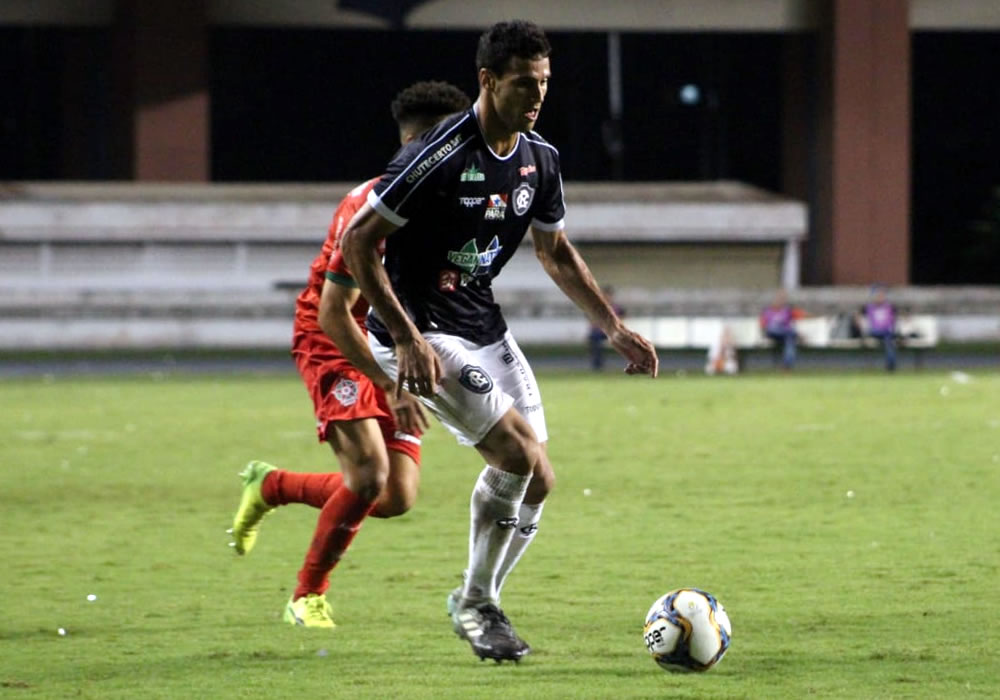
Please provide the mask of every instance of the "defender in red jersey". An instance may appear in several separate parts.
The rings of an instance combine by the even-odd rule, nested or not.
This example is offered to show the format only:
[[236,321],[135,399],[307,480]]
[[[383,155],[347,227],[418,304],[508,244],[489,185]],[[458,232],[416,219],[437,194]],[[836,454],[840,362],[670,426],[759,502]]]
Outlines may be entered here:
[[[339,251],[340,236],[379,178],[355,187],[338,206],[322,249],[312,263],[308,285],[297,298],[291,354],[314,403],[319,439],[330,444],[341,466],[341,473],[290,472],[255,460],[241,473],[245,484],[231,532],[236,553],[245,554],[254,546],[261,519],[279,505],[304,503],[320,509],[317,525],[293,594],[285,608],[284,619],[291,624],[321,628],[334,628],[331,607],[325,599],[329,576],[368,514],[387,518],[407,512],[415,500],[419,483],[420,433],[428,424],[419,403],[413,396],[395,391],[395,381],[380,368],[369,350],[365,320],[369,308]],[[471,102],[460,89],[443,82],[421,82],[400,92],[391,107],[404,145],[449,114],[466,109]]]

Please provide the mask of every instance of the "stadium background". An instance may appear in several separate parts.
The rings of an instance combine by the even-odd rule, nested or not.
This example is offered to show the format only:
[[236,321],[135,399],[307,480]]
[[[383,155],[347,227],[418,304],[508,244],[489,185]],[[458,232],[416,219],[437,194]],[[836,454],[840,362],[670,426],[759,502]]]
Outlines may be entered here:
[[[1000,339],[1000,312],[993,308],[1000,276],[1000,202],[996,190],[1000,143],[996,119],[1000,88],[990,78],[1000,67],[1000,12],[990,0],[865,2],[860,0],[692,2],[553,3],[377,2],[373,1],[260,3],[191,0],[167,4],[143,0],[50,0],[0,5],[0,54],[6,97],[0,104],[0,175],[8,202],[40,182],[54,187],[43,199],[81,181],[131,186],[141,200],[146,184],[169,182],[205,187],[227,183],[353,183],[376,173],[393,150],[393,131],[386,105],[399,88],[419,78],[447,79],[474,93],[472,54],[477,32],[494,19],[518,15],[539,20],[553,39],[555,78],[538,129],[560,148],[567,182],[592,184],[741,182],[803,205],[807,218],[798,298],[829,308],[841,302],[836,289],[853,289],[852,305],[870,283],[891,284],[904,305],[939,314],[977,313],[985,340]],[[747,276],[741,313],[760,303],[781,280]],[[7,292],[23,293],[15,274],[9,268]],[[611,230],[595,251],[618,245]],[[662,287],[693,286],[664,276]],[[324,191],[332,209],[340,189]]]
[[[996,698],[997,616],[1000,389],[1000,286],[996,275],[997,57],[1000,5],[988,0],[705,0],[367,1],[384,9],[413,3],[406,17],[344,11],[335,0],[0,0],[0,534],[0,696],[23,698],[405,698],[409,699],[628,698]],[[339,629],[313,636],[279,621],[316,513],[294,507],[269,518],[252,558],[233,557],[225,534],[240,494],[236,473],[249,458],[312,471],[333,468],[286,350],[294,289],[316,249],[333,206],[348,185],[380,168],[395,138],[385,104],[402,83],[438,72],[471,90],[471,40],[490,21],[513,14],[535,17],[553,36],[556,77],[539,129],[559,145],[571,168],[573,235],[600,273],[652,286],[618,290],[633,313],[749,314],[772,295],[781,271],[774,242],[754,242],[752,256],[734,243],[651,241],[637,252],[594,224],[655,204],[657,223],[732,218],[726,235],[747,235],[756,206],[802,218],[803,274],[794,298],[810,308],[853,308],[875,275],[892,284],[893,298],[951,324],[972,314],[987,341],[978,356],[969,345],[934,350],[924,370],[884,374],[877,351],[849,355],[870,371],[827,371],[753,371],[729,381],[681,370],[702,363],[705,351],[663,358],[660,380],[550,368],[533,347],[559,483],[548,503],[542,531],[504,593],[504,607],[536,652],[519,666],[480,664],[451,632],[442,603],[460,576],[468,541],[468,487],[482,464],[438,426],[428,431],[419,503],[404,518],[366,524],[337,572],[330,596]],[[643,614],[656,596],[688,584],[716,593],[733,618],[735,644],[720,667],[703,676],[664,675],[651,661],[641,640]],[[130,353],[142,328],[171,323],[175,339],[196,348],[198,321],[218,340],[246,343],[264,325],[275,350],[178,353],[173,346]],[[509,315],[536,309],[548,338],[556,320],[582,320],[512,262]],[[621,47],[623,158],[614,160],[603,141],[611,105],[610,57]],[[79,347],[115,347],[111,353],[51,353],[57,341],[77,339],[83,325],[91,335]],[[691,215],[682,202],[691,192],[714,198]],[[705,101],[685,105],[680,89],[698,84]],[[888,134],[875,129],[887,113],[894,115]],[[649,273],[649,260],[664,266],[661,280]]]

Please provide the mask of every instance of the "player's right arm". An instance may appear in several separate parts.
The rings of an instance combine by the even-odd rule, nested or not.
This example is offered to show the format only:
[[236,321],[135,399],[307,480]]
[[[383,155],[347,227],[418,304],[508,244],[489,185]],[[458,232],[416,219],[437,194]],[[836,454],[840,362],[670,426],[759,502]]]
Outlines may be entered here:
[[395,383],[381,368],[374,359],[365,337],[352,315],[352,308],[361,296],[360,289],[336,282],[327,278],[324,283],[321,294],[318,312],[318,320],[320,327],[352,365],[366,375],[377,386],[387,393],[395,390]]
[[407,315],[394,292],[379,253],[379,244],[399,227],[374,211],[370,204],[365,204],[353,218],[344,233],[341,242],[341,251],[363,295],[378,314],[396,345],[396,354],[399,374],[395,387],[396,397],[400,396],[404,388],[417,395],[432,397],[443,373],[439,358]]
[[430,425],[418,402],[410,395],[395,395],[395,383],[381,368],[374,359],[366,339],[351,312],[361,294],[360,289],[326,279],[321,294],[318,313],[318,319],[320,327],[352,365],[363,373],[388,395],[396,399],[389,402],[394,418],[401,429],[406,432],[426,431]]

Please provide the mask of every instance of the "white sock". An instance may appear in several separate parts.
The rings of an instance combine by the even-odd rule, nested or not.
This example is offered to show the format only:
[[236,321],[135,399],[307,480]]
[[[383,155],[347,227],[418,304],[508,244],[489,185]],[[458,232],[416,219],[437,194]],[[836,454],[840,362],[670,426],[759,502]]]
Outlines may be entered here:
[[517,515],[532,475],[519,475],[503,471],[487,465],[481,473],[473,490],[470,503],[471,525],[470,529],[468,575],[464,585],[460,607],[486,602],[497,602],[497,593],[495,583],[497,572],[504,558],[517,525]]
[[522,503],[518,512],[518,525],[497,574],[496,585],[498,600],[506,579],[536,535],[544,504],[544,503],[532,504]]

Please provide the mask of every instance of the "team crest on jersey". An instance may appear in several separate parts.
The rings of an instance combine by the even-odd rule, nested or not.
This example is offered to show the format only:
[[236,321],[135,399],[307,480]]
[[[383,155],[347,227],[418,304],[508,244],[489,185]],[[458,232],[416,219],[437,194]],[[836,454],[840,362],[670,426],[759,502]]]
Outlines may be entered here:
[[462,369],[460,373],[459,381],[462,386],[471,391],[478,394],[487,394],[493,387],[493,380],[487,372],[478,366],[470,365],[465,365]]
[[461,172],[460,179],[461,182],[481,182],[485,181],[485,174],[477,169],[474,164]]
[[497,236],[494,236],[484,251],[479,252],[475,238],[471,239],[458,251],[448,251],[447,256],[448,261],[457,266],[467,274],[473,276],[488,273],[493,261],[502,249]]
[[484,215],[485,220],[501,221],[504,220],[507,206],[507,200],[508,196],[505,194],[491,194],[488,199],[486,209]]
[[523,183],[513,190],[513,206],[515,214],[522,217],[529,209],[533,200],[534,190],[528,183]]
[[358,386],[356,382],[350,379],[345,378],[341,378],[334,386],[331,393],[344,407],[353,405],[358,400]]

